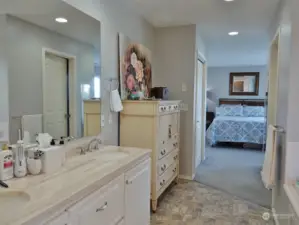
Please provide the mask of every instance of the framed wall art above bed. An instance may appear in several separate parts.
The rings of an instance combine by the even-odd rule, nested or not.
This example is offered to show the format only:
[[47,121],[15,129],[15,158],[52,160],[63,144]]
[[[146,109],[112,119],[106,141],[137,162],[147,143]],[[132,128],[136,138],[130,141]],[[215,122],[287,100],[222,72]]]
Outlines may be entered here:
[[242,95],[242,96],[246,95],[251,96],[258,96],[259,94],[259,72],[244,72],[240,73],[230,73],[229,92],[230,95],[233,96]]

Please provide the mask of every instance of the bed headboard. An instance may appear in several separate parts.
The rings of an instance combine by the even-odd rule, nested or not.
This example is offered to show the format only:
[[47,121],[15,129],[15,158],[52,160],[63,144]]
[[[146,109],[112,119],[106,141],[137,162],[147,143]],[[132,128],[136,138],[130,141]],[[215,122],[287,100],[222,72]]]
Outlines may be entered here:
[[265,106],[265,104],[266,100],[264,99],[219,99],[219,105],[227,104],[232,105],[239,105],[256,106]]

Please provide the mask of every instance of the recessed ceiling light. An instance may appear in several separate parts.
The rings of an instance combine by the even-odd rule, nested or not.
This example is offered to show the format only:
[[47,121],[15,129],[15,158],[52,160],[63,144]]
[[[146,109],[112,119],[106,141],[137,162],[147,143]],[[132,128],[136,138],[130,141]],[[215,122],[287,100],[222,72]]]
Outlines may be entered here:
[[66,23],[69,21],[65,18],[61,17],[57,18],[54,20],[59,23]]
[[225,0],[223,1],[230,2],[235,1],[233,0]]
[[235,36],[239,34],[239,32],[235,31],[227,33],[231,36]]

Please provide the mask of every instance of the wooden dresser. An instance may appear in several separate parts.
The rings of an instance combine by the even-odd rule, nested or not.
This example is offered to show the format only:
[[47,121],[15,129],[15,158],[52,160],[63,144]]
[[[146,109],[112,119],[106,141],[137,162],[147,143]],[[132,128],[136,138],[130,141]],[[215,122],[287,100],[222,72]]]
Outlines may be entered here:
[[147,148],[152,149],[152,173],[151,190],[152,210],[156,212],[158,198],[173,181],[177,182],[179,171],[179,157],[180,135],[180,101],[123,101],[124,110],[120,114],[120,146]]
[[101,131],[101,100],[84,100],[84,136],[94,136],[98,135]]

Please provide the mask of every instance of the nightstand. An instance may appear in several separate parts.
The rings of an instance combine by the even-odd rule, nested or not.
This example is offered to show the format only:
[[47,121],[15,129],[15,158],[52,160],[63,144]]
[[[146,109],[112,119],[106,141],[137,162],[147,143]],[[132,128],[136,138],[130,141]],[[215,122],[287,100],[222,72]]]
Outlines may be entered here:
[[206,112],[206,128],[207,130],[212,123],[215,117],[215,113],[213,112]]

